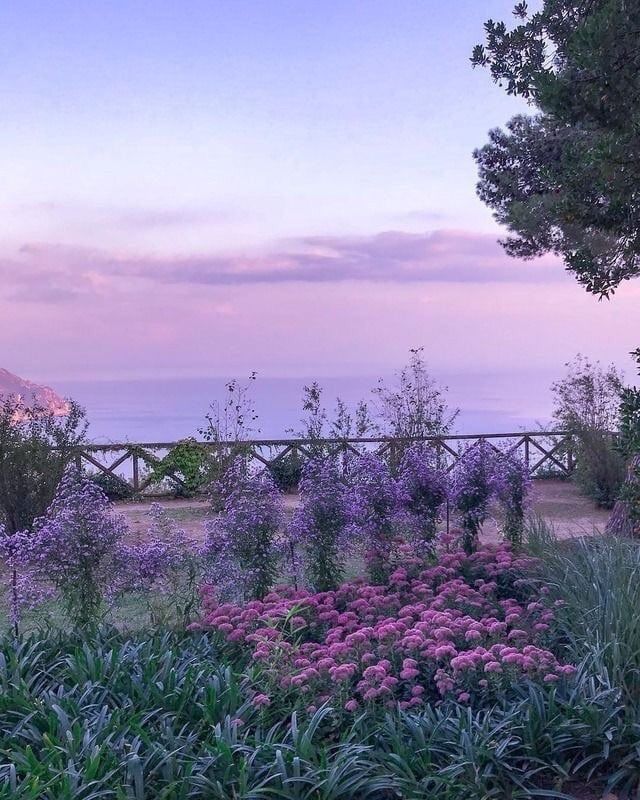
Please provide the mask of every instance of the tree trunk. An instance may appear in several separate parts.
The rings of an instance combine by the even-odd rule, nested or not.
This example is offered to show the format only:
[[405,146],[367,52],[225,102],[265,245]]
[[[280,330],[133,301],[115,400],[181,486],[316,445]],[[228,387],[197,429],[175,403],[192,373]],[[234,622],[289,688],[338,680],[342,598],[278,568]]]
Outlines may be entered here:
[[611,534],[630,537],[640,537],[640,454],[635,454],[628,463],[626,480],[621,490],[621,496],[616,502],[606,528],[606,533]]

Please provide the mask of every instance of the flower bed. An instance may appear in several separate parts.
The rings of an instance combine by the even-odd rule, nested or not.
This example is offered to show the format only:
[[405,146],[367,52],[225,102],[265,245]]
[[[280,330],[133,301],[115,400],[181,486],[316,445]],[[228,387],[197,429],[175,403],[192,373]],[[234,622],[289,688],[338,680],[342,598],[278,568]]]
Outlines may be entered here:
[[328,700],[351,713],[370,703],[412,708],[450,696],[464,703],[487,699],[527,678],[552,684],[575,672],[573,665],[561,664],[546,646],[554,612],[542,602],[544,591],[536,594],[524,574],[532,567],[531,559],[519,557],[507,545],[483,548],[468,556],[463,550],[441,551],[436,559],[420,558],[407,546],[401,547],[400,562],[392,572],[387,585],[372,585],[360,580],[341,585],[336,591],[314,593],[281,586],[263,598],[242,605],[217,602],[214,586],[203,586],[203,618],[192,627],[216,631],[229,655],[261,667],[256,672],[258,691],[255,702],[266,706],[273,698],[297,694],[309,712]]

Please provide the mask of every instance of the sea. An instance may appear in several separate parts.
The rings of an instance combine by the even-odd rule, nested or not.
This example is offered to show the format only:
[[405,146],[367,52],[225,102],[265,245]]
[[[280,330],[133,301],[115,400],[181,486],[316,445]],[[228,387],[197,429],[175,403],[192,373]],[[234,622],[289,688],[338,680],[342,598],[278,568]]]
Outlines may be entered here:
[[[197,435],[213,402],[224,402],[226,378],[217,377],[126,380],[72,380],[54,382],[55,391],[78,401],[86,410],[89,423],[88,439],[96,443],[138,442],[142,443],[169,442]],[[440,385],[447,388],[446,397],[450,408],[459,410],[452,432],[464,434],[505,433],[539,429],[549,424],[552,404],[550,385],[557,376],[544,371],[453,372],[434,375]],[[295,435],[301,428],[303,386],[315,378],[259,377],[249,385],[258,418],[254,426],[257,430],[250,438],[283,438]],[[358,376],[354,377],[327,377],[318,379],[323,391],[323,401],[330,415],[338,396],[352,409],[362,399],[376,403],[371,391],[378,381],[375,377]],[[392,376],[386,379],[389,386],[394,382]]]

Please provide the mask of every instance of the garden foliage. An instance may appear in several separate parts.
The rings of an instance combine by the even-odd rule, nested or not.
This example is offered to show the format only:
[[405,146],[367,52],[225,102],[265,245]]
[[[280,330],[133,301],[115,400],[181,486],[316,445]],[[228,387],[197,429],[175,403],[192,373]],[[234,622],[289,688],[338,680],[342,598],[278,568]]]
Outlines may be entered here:
[[241,605],[217,602],[214,586],[203,588],[204,617],[195,627],[217,632],[223,651],[261,666],[260,692],[268,698],[300,697],[311,711],[327,701],[352,713],[373,702],[389,707],[414,708],[450,695],[462,702],[488,702],[522,680],[535,679],[551,684],[575,672],[573,666],[560,664],[546,646],[554,614],[541,594],[528,590],[522,574],[531,564],[506,547],[480,549],[471,557],[459,549],[440,552],[438,559],[420,557],[408,546],[400,546],[388,582],[372,584],[360,581],[341,585],[338,590],[316,593],[281,586],[260,600]]
[[126,523],[123,517],[114,513],[108,500],[95,483],[80,474],[73,466],[66,471],[46,516],[37,521],[22,558],[29,573],[40,584],[51,584],[59,592],[70,620],[78,627],[88,628],[97,621],[105,595],[110,590],[117,575],[117,554],[126,530]]
[[68,401],[68,412],[66,416],[56,416],[51,410],[35,406],[27,407],[18,399],[10,397],[0,399],[0,522],[10,534],[30,530],[35,520],[45,514],[52,501],[64,471],[72,458],[74,448],[83,442],[86,430],[84,411],[73,401]]
[[491,130],[488,143],[475,153],[479,174],[478,195],[493,210],[497,220],[508,227],[510,235],[504,246],[514,256],[529,258],[551,252],[561,255],[566,266],[589,292],[609,297],[621,282],[640,275],[639,205],[637,191],[639,172],[637,123],[640,111],[640,71],[638,67],[638,35],[640,16],[637,3],[618,0],[546,0],[530,8],[526,1],[514,4],[515,25],[489,19],[485,25],[486,43],[473,49],[472,64],[488,67],[493,78],[510,94],[522,96],[534,107],[534,115],[518,115],[507,124],[507,130]]
[[347,528],[349,521],[347,502],[348,490],[337,458],[328,457],[309,460],[303,470],[300,485],[300,507],[294,514],[291,524],[290,537],[294,546],[302,549],[305,579],[317,591],[335,590],[344,577],[346,556],[348,552]]
[[215,493],[222,505],[221,511],[207,523],[205,554],[208,570],[219,591],[228,596],[242,595],[246,598],[262,598],[274,582],[279,560],[284,550],[284,512],[282,496],[268,472],[254,473],[247,470],[244,459],[239,457],[229,466]]
[[412,532],[416,539],[425,543],[430,543],[435,539],[438,525],[443,519],[450,489],[448,475],[445,469],[439,465],[437,457],[433,450],[420,442],[405,449],[398,469],[398,484],[402,506],[407,513],[411,526]]

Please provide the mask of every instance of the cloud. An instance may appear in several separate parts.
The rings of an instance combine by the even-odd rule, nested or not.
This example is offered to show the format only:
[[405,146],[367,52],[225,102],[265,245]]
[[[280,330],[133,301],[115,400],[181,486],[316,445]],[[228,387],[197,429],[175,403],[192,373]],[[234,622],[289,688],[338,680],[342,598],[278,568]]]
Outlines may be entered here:
[[370,236],[350,237],[315,236],[284,243],[272,252],[257,256],[195,256],[173,259],[141,259],[110,262],[115,270],[162,282],[213,285],[232,285],[293,282],[314,283],[354,281],[408,283],[490,283],[546,282],[555,280],[563,273],[556,258],[525,263],[516,261],[507,256],[493,236],[444,230],[421,234],[391,231]]
[[452,230],[439,230],[422,234],[388,231],[369,236],[311,236],[283,242],[269,252],[254,254],[214,254],[179,256],[133,256],[85,248],[56,245],[24,245],[16,256],[0,261],[0,273],[14,300],[42,302],[65,302],[86,293],[104,293],[125,288],[130,281],[199,286],[235,286],[265,284],[304,283],[311,284],[353,282],[408,284],[433,283],[461,284],[516,283],[548,283],[564,279],[559,260],[549,257],[527,263],[509,258],[492,235]]
[[91,257],[100,259],[100,255],[73,248],[66,248],[55,246],[35,246],[27,245],[20,248],[18,253],[8,257],[0,257],[0,283],[7,299],[17,302],[30,302],[52,304],[67,303],[91,296],[102,295],[111,291],[112,285],[108,277],[99,270],[92,269],[90,265]]

